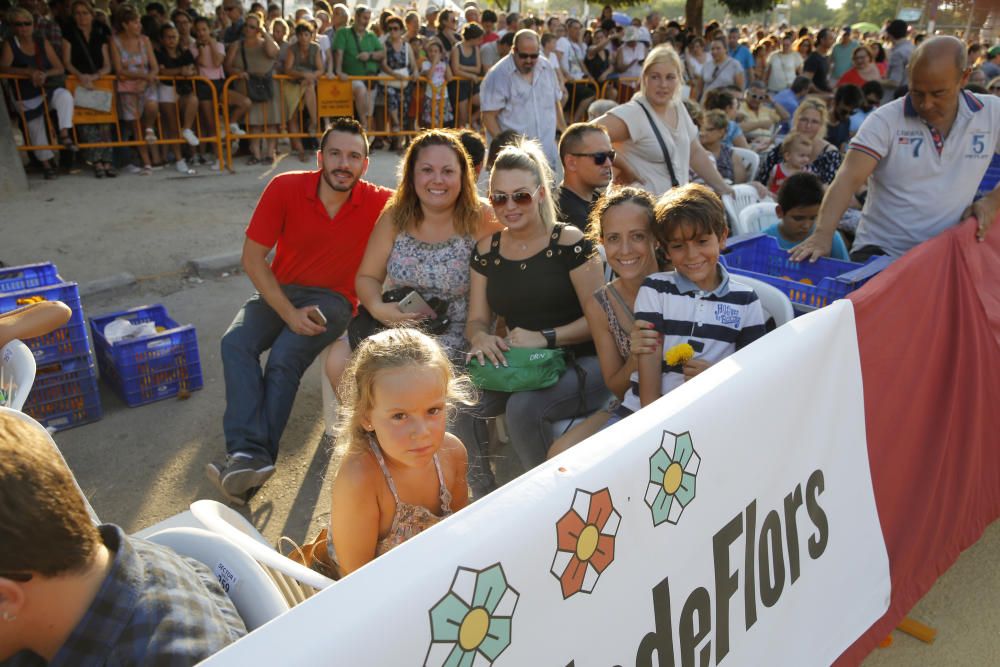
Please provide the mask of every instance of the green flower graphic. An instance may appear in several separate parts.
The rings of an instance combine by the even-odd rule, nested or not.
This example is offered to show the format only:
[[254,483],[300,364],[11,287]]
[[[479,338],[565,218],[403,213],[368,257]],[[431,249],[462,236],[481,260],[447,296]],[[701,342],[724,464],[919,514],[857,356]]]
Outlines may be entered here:
[[449,591],[430,611],[432,641],[424,661],[425,667],[467,667],[489,665],[510,645],[512,617],[520,594],[507,583],[501,564],[497,563],[482,570],[459,567]]
[[675,434],[664,430],[660,445],[650,457],[650,467],[649,482],[645,496],[645,502],[650,508],[654,526],[658,526],[665,521],[676,525],[685,507],[694,499],[696,477],[700,464],[700,457],[694,449],[690,433]]

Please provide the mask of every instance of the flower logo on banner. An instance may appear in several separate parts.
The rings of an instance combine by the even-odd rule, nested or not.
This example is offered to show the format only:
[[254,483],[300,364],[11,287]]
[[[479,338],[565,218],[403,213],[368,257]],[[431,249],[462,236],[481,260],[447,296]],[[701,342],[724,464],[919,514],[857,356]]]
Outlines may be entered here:
[[430,611],[432,641],[424,662],[425,667],[466,667],[491,665],[510,644],[512,617],[520,594],[508,584],[500,562],[481,570],[459,567],[449,591]]
[[686,507],[694,498],[696,477],[700,464],[700,457],[694,449],[690,433],[675,434],[664,430],[660,445],[649,459],[650,465],[649,481],[645,496],[645,502],[650,508],[654,526],[658,526],[665,521],[676,525]]
[[580,592],[591,593],[599,577],[614,559],[614,543],[621,517],[613,506],[609,490],[605,488],[593,494],[577,488],[571,507],[556,523],[557,549],[550,571],[560,582],[564,599]]

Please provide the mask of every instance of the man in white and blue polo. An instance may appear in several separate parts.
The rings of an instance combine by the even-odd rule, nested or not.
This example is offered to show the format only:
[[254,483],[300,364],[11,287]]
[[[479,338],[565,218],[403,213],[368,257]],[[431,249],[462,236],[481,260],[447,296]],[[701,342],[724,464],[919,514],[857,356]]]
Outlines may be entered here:
[[834,231],[852,196],[868,181],[869,189],[851,254],[853,261],[863,261],[872,255],[898,256],[973,214],[978,220],[977,237],[982,241],[1000,208],[1000,187],[973,204],[975,193],[995,153],[1000,151],[1000,97],[974,95],[962,89],[969,75],[964,44],[952,37],[938,36],[926,40],[914,51],[910,69],[910,92],[902,98],[877,109],[864,121],[823,201],[814,233],[790,253],[795,261],[829,255]]

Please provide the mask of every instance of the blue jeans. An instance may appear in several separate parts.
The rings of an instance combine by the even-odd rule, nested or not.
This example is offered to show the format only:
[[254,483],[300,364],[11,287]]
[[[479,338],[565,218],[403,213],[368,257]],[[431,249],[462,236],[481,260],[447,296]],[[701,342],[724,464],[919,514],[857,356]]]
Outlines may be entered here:
[[587,415],[603,406],[611,395],[605,386],[597,356],[588,356],[576,359],[584,377],[581,389],[578,372],[570,365],[555,385],[544,389],[512,393],[485,390],[476,405],[460,408],[452,431],[467,448],[469,462],[468,481],[470,488],[478,495],[494,487],[495,480],[486,455],[488,444],[483,437],[483,429],[476,426],[478,421],[505,413],[512,446],[524,468],[529,470],[545,461],[548,450],[553,441],[552,424],[562,419]]
[[[244,452],[273,463],[277,458],[279,442],[292,408],[301,377],[321,351],[343,334],[352,314],[352,306],[345,296],[323,288],[285,285],[281,289],[296,308],[316,304],[327,318],[326,332],[315,336],[303,336],[290,331],[280,316],[270,307],[259,293],[255,293],[242,307],[221,340],[221,351],[226,389],[226,406],[223,423],[227,453]],[[261,369],[260,356],[270,348],[265,368]]]

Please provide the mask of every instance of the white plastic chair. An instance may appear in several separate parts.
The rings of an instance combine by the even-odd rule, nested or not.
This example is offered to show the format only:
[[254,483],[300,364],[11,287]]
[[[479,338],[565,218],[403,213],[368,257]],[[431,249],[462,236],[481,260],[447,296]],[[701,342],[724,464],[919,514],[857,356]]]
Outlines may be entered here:
[[744,167],[748,176],[747,182],[753,180],[759,167],[760,157],[758,153],[748,148],[734,147],[732,149],[734,157],[740,160]]
[[36,370],[35,359],[30,349],[19,340],[12,340],[0,349],[0,406],[21,410],[32,388]]
[[274,549],[252,524],[234,510],[213,500],[198,500],[191,504],[190,509],[197,519],[213,532],[224,537],[238,545],[258,562],[271,577],[284,597],[289,606],[294,606],[334,583],[334,581],[284,556]]
[[722,201],[730,221],[730,226],[734,228],[738,225],[740,213],[747,207],[760,201],[757,191],[752,185],[746,184],[737,184],[732,186],[734,193],[733,195],[722,195]]
[[792,302],[781,290],[756,278],[749,277],[741,274],[735,276],[735,280],[753,288],[760,300],[762,307],[766,314],[774,318],[776,326],[780,326],[794,319],[794,312]]
[[[17,418],[27,423],[42,433],[54,451],[59,457],[68,470],[73,474],[59,448],[52,438],[51,435],[44,426],[23,412],[6,407],[0,407],[0,415],[9,415]],[[89,502],[74,475],[73,480],[78,490],[93,523],[98,526],[101,522]]]
[[245,551],[229,540],[209,531],[196,528],[169,528],[150,535],[148,541],[168,547],[180,555],[191,558],[207,566],[219,579],[220,583],[232,601],[248,630],[252,631],[291,609],[267,572]]
[[776,211],[776,204],[772,201],[766,201],[749,205],[740,212],[733,229],[734,235],[748,234],[762,231],[779,220]]

